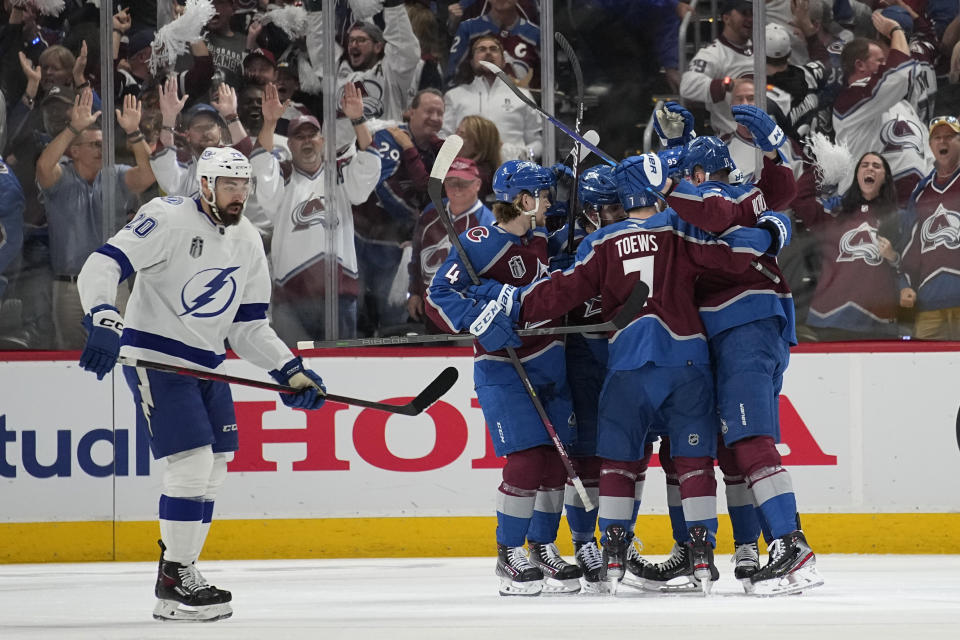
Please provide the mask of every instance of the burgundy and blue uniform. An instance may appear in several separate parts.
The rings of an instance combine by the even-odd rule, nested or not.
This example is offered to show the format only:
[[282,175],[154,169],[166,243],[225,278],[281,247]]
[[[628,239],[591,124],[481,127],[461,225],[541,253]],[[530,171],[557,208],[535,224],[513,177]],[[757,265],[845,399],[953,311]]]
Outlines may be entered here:
[[[644,220],[632,218],[609,225],[585,238],[578,247],[576,265],[526,288],[521,295],[521,320],[532,321],[555,317],[600,294],[602,320],[610,320],[639,281],[646,283],[651,292],[640,316],[609,338],[608,370],[599,405],[597,455],[604,458],[601,477],[599,525],[602,531],[614,522],[630,529],[638,462],[643,458],[648,430],[654,424],[664,426],[675,438],[674,456],[712,460],[715,453],[717,425],[713,384],[705,331],[692,295],[696,279],[709,270],[743,271],[770,246],[770,233],[760,229],[737,229],[721,240],[681,220],[674,210],[667,209]],[[716,508],[702,519],[710,531],[716,532]]]
[[[523,546],[535,510],[550,514],[548,519],[559,524],[566,474],[556,450],[522,382],[505,351],[488,352],[475,341],[474,381],[476,391],[496,454],[508,458],[498,496],[497,511],[498,519],[497,542],[510,547]],[[547,235],[543,228],[536,228],[521,238],[497,226],[471,228],[459,237],[469,260],[481,277],[516,286],[527,285],[548,273]],[[567,444],[574,442],[575,435],[570,419],[572,410],[566,378],[563,343],[559,336],[527,337],[516,351],[560,439]],[[451,332],[458,332],[468,327],[482,305],[463,293],[471,282],[458,252],[452,251],[436,274],[429,288],[425,309],[428,316],[437,326]],[[551,539],[530,541],[544,543],[552,542],[557,533],[554,525]],[[540,323],[549,326],[560,322]]]
[[[916,291],[916,307],[919,313],[940,311],[960,307],[960,168],[946,180],[937,180],[935,170],[919,184],[911,199],[909,213],[912,226],[909,239],[902,253],[900,288],[911,287]],[[916,338],[956,339],[957,318],[952,314],[944,314],[942,318],[929,324],[918,316]]]

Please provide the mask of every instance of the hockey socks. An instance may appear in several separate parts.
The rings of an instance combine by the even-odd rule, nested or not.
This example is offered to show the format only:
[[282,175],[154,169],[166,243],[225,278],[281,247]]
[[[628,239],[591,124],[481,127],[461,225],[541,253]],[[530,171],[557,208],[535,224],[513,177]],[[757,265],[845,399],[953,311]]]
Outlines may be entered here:
[[609,526],[615,524],[619,525],[626,531],[632,531],[634,520],[634,508],[639,462],[628,462],[609,460],[604,460],[601,470],[599,488],[599,502],[598,525],[603,536],[601,540],[602,544],[606,544],[606,532]]
[[761,532],[761,518],[752,492],[747,485],[746,481],[737,464],[733,450],[725,446],[722,436],[718,436],[718,460],[723,476],[728,512],[731,522],[735,544],[739,545],[756,542]]
[[[594,539],[597,522],[598,508],[587,511],[578,493],[572,484],[567,484],[564,491],[564,505],[568,524],[574,542],[588,542]],[[585,487],[590,498],[596,505],[599,501],[599,488],[595,480],[592,486],[584,481]]]
[[196,558],[194,554],[195,545],[201,534],[204,512],[204,502],[199,498],[180,498],[161,495],[159,503],[159,521],[162,539],[166,548],[164,556],[166,560],[185,565],[191,564]]
[[526,539],[531,520],[533,516],[537,491],[510,486],[506,482],[502,482],[497,493],[497,524],[496,539],[498,543],[507,547],[522,547]]
[[774,539],[787,535],[796,529],[797,517],[796,500],[789,472],[781,464],[781,459],[772,438],[763,436],[750,438],[736,442],[733,446],[739,467],[744,471],[748,486],[752,491],[764,519]]
[[705,527],[707,534],[705,539],[713,548],[716,544],[716,533],[718,526],[716,502],[716,481],[713,465],[713,458],[708,456],[697,457],[675,456],[673,460],[678,476],[682,508],[688,531],[698,526]]
[[564,486],[552,488],[542,487],[536,492],[533,514],[527,534],[527,539],[532,542],[541,543],[553,543],[556,539],[564,504]]

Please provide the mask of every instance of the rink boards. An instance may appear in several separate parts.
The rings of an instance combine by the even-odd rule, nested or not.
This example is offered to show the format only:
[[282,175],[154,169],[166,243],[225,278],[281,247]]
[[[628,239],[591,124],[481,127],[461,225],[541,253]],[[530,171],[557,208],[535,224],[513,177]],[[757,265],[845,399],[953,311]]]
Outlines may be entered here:
[[[493,546],[494,496],[503,460],[495,458],[473,388],[470,349],[317,350],[305,353],[332,393],[399,404],[410,399],[446,366],[458,367],[461,379],[442,400],[418,417],[397,416],[329,402],[322,411],[306,413],[285,408],[273,392],[233,386],[241,448],[232,460],[205,556],[212,558],[489,555]],[[781,398],[782,454],[792,472],[807,536],[820,552],[921,553],[953,551],[960,541],[960,494],[957,490],[958,449],[956,423],[959,400],[957,344],[894,343],[843,347],[805,346],[794,351]],[[101,382],[76,367],[76,353],[32,354],[0,353],[0,562],[143,560],[155,557],[161,464],[152,461],[146,440],[135,430],[132,398],[119,372]],[[637,531],[649,553],[667,553],[671,545],[662,472],[655,460],[648,477]],[[264,371],[232,358],[225,369],[234,375],[267,379]],[[722,521],[720,550],[729,547],[729,525]]]

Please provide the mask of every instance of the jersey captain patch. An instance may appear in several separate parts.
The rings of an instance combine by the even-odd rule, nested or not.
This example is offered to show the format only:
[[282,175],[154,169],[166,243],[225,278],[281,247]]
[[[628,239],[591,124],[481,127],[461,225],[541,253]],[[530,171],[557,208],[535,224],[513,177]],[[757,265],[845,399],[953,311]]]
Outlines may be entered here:
[[214,268],[202,270],[189,279],[181,291],[181,303],[184,309],[180,316],[189,315],[202,318],[217,316],[224,312],[232,303],[237,293],[237,282],[232,275],[240,266],[223,268]]

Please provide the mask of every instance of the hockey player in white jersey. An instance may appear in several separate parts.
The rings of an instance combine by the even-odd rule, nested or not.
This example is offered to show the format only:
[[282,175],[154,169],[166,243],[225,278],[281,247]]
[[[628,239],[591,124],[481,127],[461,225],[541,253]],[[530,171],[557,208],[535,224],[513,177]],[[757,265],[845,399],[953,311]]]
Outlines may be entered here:
[[[270,294],[270,279],[259,233],[241,214],[249,191],[250,161],[235,149],[210,147],[201,154],[197,167],[201,189],[199,198],[157,197],[142,207],[134,219],[87,259],[79,275],[78,286],[89,335],[80,359],[80,366],[102,378],[113,369],[119,355],[191,368],[216,369],[225,360],[225,339],[239,356],[266,369],[276,381],[301,389],[297,394],[280,394],[285,405],[301,409],[318,409],[324,402],[325,390],[321,378],[291,353],[270,327],[266,315]],[[227,475],[227,454],[238,449],[237,423],[229,386],[223,382],[196,379],[127,365],[122,370],[135,399],[137,428],[148,434],[153,457],[165,459],[159,508],[161,554],[155,592],[158,600],[152,615],[159,620],[213,621],[231,616],[231,592],[210,585],[195,566],[212,520],[214,500]],[[137,278],[123,319],[114,305],[117,284],[136,272]]]

